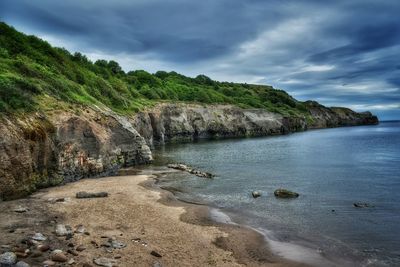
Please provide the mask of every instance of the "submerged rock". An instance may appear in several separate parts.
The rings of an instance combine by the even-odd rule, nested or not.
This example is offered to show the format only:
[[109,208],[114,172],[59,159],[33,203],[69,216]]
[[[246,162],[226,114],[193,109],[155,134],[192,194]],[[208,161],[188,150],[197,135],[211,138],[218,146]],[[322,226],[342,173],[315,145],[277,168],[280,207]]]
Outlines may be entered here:
[[357,203],[353,203],[353,206],[357,208],[363,208],[374,207],[367,203],[355,202]]
[[279,198],[296,198],[300,195],[298,193],[294,192],[284,189],[278,189],[274,191],[274,195]]
[[84,191],[82,191],[77,193],[76,194],[76,198],[97,198],[108,197],[108,193],[106,192],[89,193]]
[[170,168],[179,170],[188,172],[189,173],[193,174],[199,177],[206,178],[213,178],[213,176],[211,173],[205,172],[198,170],[195,169],[191,167],[184,164],[168,164],[167,167]]
[[252,194],[253,198],[257,198],[261,196],[261,193],[258,191],[253,191]]

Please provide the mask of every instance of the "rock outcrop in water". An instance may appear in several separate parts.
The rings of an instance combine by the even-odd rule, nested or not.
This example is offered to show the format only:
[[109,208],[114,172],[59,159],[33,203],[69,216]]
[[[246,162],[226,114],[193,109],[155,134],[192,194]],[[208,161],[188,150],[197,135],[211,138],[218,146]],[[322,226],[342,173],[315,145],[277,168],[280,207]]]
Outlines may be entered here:
[[306,102],[312,117],[311,121],[298,117],[287,117],[259,109],[243,109],[228,105],[168,104],[160,104],[146,111],[140,112],[133,116],[120,116],[108,110],[96,108],[85,108],[79,107],[69,111],[51,111],[31,114],[23,116],[3,116],[0,120],[0,199],[9,199],[23,196],[39,188],[73,181],[87,177],[95,177],[115,174],[120,167],[149,163],[153,159],[149,148],[157,144],[188,141],[199,139],[256,136],[276,135],[316,128],[371,124],[379,123],[377,118],[370,113],[359,113],[343,108],[327,108],[314,102]]

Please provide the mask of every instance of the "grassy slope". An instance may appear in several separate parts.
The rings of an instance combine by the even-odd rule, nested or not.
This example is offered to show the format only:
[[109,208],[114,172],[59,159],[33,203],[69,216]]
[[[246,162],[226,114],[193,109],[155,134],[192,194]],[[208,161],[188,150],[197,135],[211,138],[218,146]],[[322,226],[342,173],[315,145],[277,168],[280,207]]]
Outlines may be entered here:
[[296,100],[281,90],[277,90],[270,86],[220,82],[214,81],[204,75],[200,75],[195,78],[186,77],[175,72],[166,72],[160,71],[154,74],[141,70],[133,71],[127,73],[123,72],[117,62],[101,60],[93,63],[80,53],[70,54],[67,50],[53,47],[46,42],[34,36],[28,36],[17,31],[6,24],[0,22],[0,112],[12,113],[33,111],[46,107],[55,108],[64,106],[69,103],[88,105],[104,105],[121,114],[133,113],[147,106],[152,105],[160,101],[174,101],[233,104],[245,108],[263,108],[286,115],[297,116],[305,116],[309,114],[305,104]]

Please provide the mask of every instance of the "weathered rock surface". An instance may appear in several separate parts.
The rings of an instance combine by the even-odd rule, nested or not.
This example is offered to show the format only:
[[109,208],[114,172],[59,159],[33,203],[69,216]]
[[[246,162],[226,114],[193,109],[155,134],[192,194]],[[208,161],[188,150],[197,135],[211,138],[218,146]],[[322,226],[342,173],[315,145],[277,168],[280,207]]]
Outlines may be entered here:
[[278,189],[274,191],[274,195],[277,197],[282,198],[295,198],[299,197],[299,194],[295,192],[290,191],[285,189]]
[[82,109],[80,114],[66,111],[59,111],[49,114],[36,113],[27,115],[23,117],[11,117],[1,116],[0,121],[0,186],[0,199],[11,199],[21,197],[34,191],[38,188],[50,186],[77,180],[81,178],[103,176],[115,174],[121,166],[131,166],[150,162],[152,158],[151,152],[145,141],[137,132],[126,118],[122,118],[110,112],[98,111],[91,109]]
[[345,126],[370,125],[378,124],[379,122],[378,118],[369,112],[365,112],[359,113],[347,108],[337,107],[327,108],[314,101],[307,101],[306,104],[312,116],[313,121],[308,124],[308,128],[325,128]]

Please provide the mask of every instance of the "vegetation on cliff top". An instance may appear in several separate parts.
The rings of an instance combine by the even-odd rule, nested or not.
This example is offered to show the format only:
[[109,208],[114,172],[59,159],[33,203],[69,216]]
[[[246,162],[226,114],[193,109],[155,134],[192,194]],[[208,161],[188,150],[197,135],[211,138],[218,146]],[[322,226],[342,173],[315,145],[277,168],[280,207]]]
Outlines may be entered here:
[[55,48],[46,42],[34,36],[27,36],[4,23],[0,22],[0,112],[33,111],[39,108],[43,100],[49,97],[59,104],[66,103],[106,106],[119,113],[127,113],[134,112],[160,101],[175,101],[231,104],[246,108],[263,108],[286,115],[303,115],[308,114],[306,105],[296,100],[285,92],[266,85],[256,85],[214,81],[204,75],[198,75],[195,79],[173,72],[158,71],[154,75],[142,70],[124,72],[116,61],[99,60],[93,63],[85,56],[80,53],[73,54],[62,48]]

